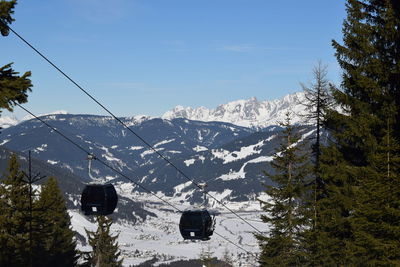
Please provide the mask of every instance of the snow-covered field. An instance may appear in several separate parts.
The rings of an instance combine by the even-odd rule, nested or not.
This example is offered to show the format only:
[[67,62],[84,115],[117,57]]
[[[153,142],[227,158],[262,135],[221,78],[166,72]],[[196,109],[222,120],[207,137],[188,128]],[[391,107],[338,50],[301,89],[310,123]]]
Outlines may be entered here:
[[[124,260],[124,266],[135,265],[157,257],[158,263],[162,263],[180,260],[197,259],[202,250],[212,251],[214,257],[221,259],[228,251],[236,266],[255,266],[257,262],[254,256],[259,252],[258,244],[253,234],[255,230],[229,211],[222,207],[215,207],[211,209],[220,213],[216,218],[216,224],[215,233],[209,241],[186,241],[181,237],[178,226],[180,217],[180,213],[172,210],[172,208],[151,195],[137,194],[132,195],[130,190],[118,188],[119,193],[144,203],[144,209],[156,214],[157,218],[148,216],[144,221],[140,220],[134,225],[129,222],[123,222],[113,223],[112,232],[119,235],[118,241]],[[266,230],[265,224],[260,221],[260,205],[258,201],[236,203],[232,202],[225,204],[231,209],[238,213],[244,219],[262,232]],[[76,210],[71,211],[73,229],[86,237],[85,228],[92,231],[96,229],[96,225],[92,223],[83,215]],[[173,199],[169,199],[164,196],[163,198],[183,210],[191,207],[187,203],[183,204]],[[91,250],[90,246],[79,244],[79,250]],[[253,254],[252,256],[239,248],[240,247]],[[228,239],[231,243],[218,236],[220,235]]]

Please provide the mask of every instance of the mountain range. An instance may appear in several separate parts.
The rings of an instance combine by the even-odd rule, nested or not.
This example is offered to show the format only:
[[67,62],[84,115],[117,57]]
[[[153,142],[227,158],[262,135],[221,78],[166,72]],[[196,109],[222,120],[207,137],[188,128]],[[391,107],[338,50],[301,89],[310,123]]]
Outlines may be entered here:
[[[177,107],[158,118],[143,116],[126,117],[120,118],[128,127],[153,147],[151,148],[112,118],[105,116],[70,114],[64,111],[41,116],[42,120],[56,128],[75,143],[130,179],[124,178],[95,160],[89,175],[87,153],[73,145],[38,120],[27,118],[17,122],[3,118],[8,124],[0,135],[0,168],[4,171],[9,153],[13,152],[17,153],[24,169],[26,168],[27,154],[30,150],[34,161],[34,169],[48,176],[53,175],[57,177],[61,188],[65,193],[72,219],[73,228],[77,230],[80,248],[87,248],[84,228],[94,229],[93,221],[79,213],[80,194],[85,183],[92,182],[93,176],[96,181],[111,182],[116,187],[120,200],[116,211],[113,216],[118,230],[124,233],[120,242],[125,248],[123,254],[133,263],[141,262],[138,258],[149,260],[146,248],[154,246],[151,240],[163,240],[167,243],[153,250],[149,255],[163,251],[176,259],[180,254],[167,248],[172,245],[179,251],[190,244],[182,242],[176,227],[177,213],[161,202],[159,198],[169,201],[180,207],[198,207],[202,201],[203,194],[190,180],[197,182],[207,182],[208,200],[208,207],[218,210],[220,214],[217,230],[248,249],[257,250],[257,243],[246,225],[233,217],[221,204],[226,205],[252,220],[257,220],[259,209],[258,198],[263,197],[263,184],[272,184],[262,171],[271,171],[269,164],[281,141],[281,128],[276,123],[283,120],[286,113],[291,111],[293,123],[299,123],[298,130],[302,137],[301,142],[314,134],[313,128],[302,123],[303,118],[299,114],[305,111],[301,103],[303,96],[301,92],[278,100],[260,102],[256,99],[240,100],[221,105],[214,109]],[[143,249],[139,254],[133,253],[131,242],[143,242]],[[165,157],[187,177],[185,177],[157,155],[156,151]],[[232,247],[238,260],[245,262],[237,248]],[[217,249],[224,242],[219,239],[218,243],[212,243]],[[136,183],[151,191],[154,195],[149,194]],[[154,233],[149,236],[145,231]],[[132,240],[126,237],[133,235]]]
[[298,93],[287,95],[281,99],[278,99],[270,101],[258,101],[256,97],[245,100],[239,100],[220,105],[214,109],[208,109],[204,107],[193,108],[189,107],[177,106],[170,111],[165,112],[162,116],[163,119],[184,118],[192,120],[205,121],[218,121],[231,123],[240,126],[261,129],[273,125],[275,125],[284,120],[286,112],[290,112],[293,116],[292,121],[294,123],[299,123],[303,121],[302,117],[298,115],[304,114],[305,108],[302,104],[305,100],[304,93],[299,91]]
[[[225,122],[234,124],[238,126],[261,129],[269,126],[278,124],[278,122],[283,121],[286,113],[289,112],[293,115],[292,123],[300,123],[304,120],[301,115],[305,112],[305,107],[302,103],[305,101],[304,92],[298,92],[296,93],[287,95],[280,99],[260,101],[255,97],[245,100],[239,100],[230,102],[226,104],[222,104],[213,109],[208,109],[202,106],[194,108],[192,107],[184,107],[179,105],[160,116],[160,118],[168,120],[176,118],[185,118],[190,120],[194,120],[207,122],[214,121]],[[28,115],[20,120],[15,117],[0,117],[0,127],[7,128],[16,125],[21,122],[27,120],[32,119],[32,116]],[[153,117],[141,115],[131,117],[137,121],[142,120],[150,119]],[[45,114],[39,116],[61,114],[68,114],[68,111],[60,110]]]
[[[302,117],[297,114],[305,110],[300,103],[303,97],[303,93],[296,93],[279,100],[259,102],[254,98],[232,102],[210,110],[203,108],[178,108],[166,113],[160,119],[143,116],[119,118],[139,136],[144,138],[151,148],[145,144],[111,117],[91,115],[76,115],[59,112],[42,116],[42,119],[63,133],[76,143],[114,168],[154,191],[159,191],[167,195],[181,194],[191,192],[194,188],[187,178],[200,182],[209,181],[209,190],[222,195],[225,199],[244,200],[254,198],[261,192],[260,181],[263,177],[262,170],[269,168],[267,162],[271,160],[274,152],[280,141],[279,136],[280,127],[276,125],[276,121],[283,121],[285,114],[291,111],[294,122],[301,122]],[[125,179],[108,168],[94,162],[91,175],[88,172],[87,155],[50,130],[38,120],[28,119],[4,130],[0,137],[0,144],[12,150],[25,153],[30,149],[34,157],[78,176],[85,182],[89,182],[92,175],[104,181],[119,181]],[[185,173],[187,177],[183,176],[161,159],[155,151],[159,152]],[[199,191],[185,197],[189,201],[197,201],[200,197]],[[312,133],[311,127],[303,126],[304,136]],[[236,125],[222,120],[236,121]],[[247,125],[252,127],[238,126],[238,124]],[[267,121],[260,121],[263,117]]]

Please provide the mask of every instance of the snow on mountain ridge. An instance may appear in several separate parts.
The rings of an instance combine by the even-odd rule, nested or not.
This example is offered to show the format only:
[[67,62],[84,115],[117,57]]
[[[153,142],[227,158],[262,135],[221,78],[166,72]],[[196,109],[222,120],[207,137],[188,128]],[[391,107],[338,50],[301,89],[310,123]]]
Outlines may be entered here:
[[[57,110],[52,112],[36,115],[39,116],[37,117],[52,115],[63,115],[70,114],[67,111],[63,110]],[[22,121],[29,120],[35,118],[31,115],[26,115],[28,116],[23,117],[18,123]]]
[[[215,121],[231,123],[240,126],[254,128],[263,128],[277,124],[285,119],[285,115],[288,111],[292,113],[292,123],[304,122],[300,114],[304,113],[305,107],[301,104],[305,99],[304,92],[299,92],[287,95],[281,99],[260,101],[255,97],[245,100],[238,100],[217,106],[215,109],[208,109],[202,106],[196,108],[186,107],[179,105],[171,110],[164,113],[161,118],[168,121],[177,118],[184,118],[192,120],[207,122]],[[17,125],[19,123],[33,118],[30,114],[20,120],[14,117],[0,117],[0,127],[6,128]],[[140,124],[145,121],[154,119],[154,117],[143,115],[135,115],[137,116],[125,117],[124,120],[128,127]],[[62,110],[44,114],[38,116],[65,114],[69,114],[67,111]]]
[[303,118],[299,114],[304,113],[305,107],[301,104],[304,100],[304,92],[298,92],[298,93],[287,95],[281,99],[278,99],[270,101],[258,101],[256,97],[245,100],[239,100],[220,105],[213,109],[208,109],[202,106],[197,108],[178,106],[171,110],[163,114],[161,118],[165,119],[182,118],[201,121],[215,121],[226,122],[245,127],[262,128],[272,125],[276,125],[278,122],[283,121],[287,112],[291,112],[293,116],[292,121],[294,123],[302,122]]
[[[24,116],[22,119],[18,119],[18,118],[14,116],[10,116],[0,117],[0,127],[5,128],[3,129],[10,127],[10,126],[14,126],[20,123],[21,122],[35,118],[31,115],[26,115],[28,116]],[[61,115],[69,114],[67,111],[63,110],[58,110],[52,112],[38,115],[38,117],[52,115],[56,115],[63,114]]]
[[[288,110],[293,114],[292,123],[303,122],[303,118],[298,114],[304,113],[305,108],[301,103],[305,100],[304,92],[300,92],[287,95],[281,99],[260,101],[255,97],[245,100],[238,100],[217,106],[215,109],[208,109],[202,106],[196,108],[186,107],[179,105],[171,110],[164,113],[161,117],[162,119],[169,120],[176,118],[184,118],[192,120],[208,122],[213,121],[226,122],[245,127],[256,128],[262,128],[277,124],[278,122],[283,121]],[[33,118],[30,114],[20,120],[15,117],[0,117],[0,127],[6,128],[14,126],[23,121],[29,120]],[[148,120],[154,119],[154,117],[143,115],[130,116],[123,119],[128,127],[136,125]],[[61,110],[39,115],[40,116],[64,114],[70,114],[66,111]]]
[[19,123],[19,120],[15,117],[0,117],[0,127],[5,128],[3,129],[7,128],[11,126],[13,126]]

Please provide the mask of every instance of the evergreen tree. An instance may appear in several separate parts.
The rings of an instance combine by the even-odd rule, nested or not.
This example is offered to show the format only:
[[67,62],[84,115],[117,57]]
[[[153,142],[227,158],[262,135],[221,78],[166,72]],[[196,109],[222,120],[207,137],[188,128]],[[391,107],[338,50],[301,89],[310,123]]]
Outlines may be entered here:
[[305,211],[303,202],[307,197],[309,189],[305,184],[310,183],[310,179],[309,174],[311,169],[309,164],[307,155],[302,149],[296,129],[290,124],[290,115],[287,114],[286,121],[280,125],[284,126],[283,137],[283,141],[276,152],[271,165],[275,171],[274,175],[265,172],[266,176],[270,178],[274,185],[270,186],[266,184],[266,192],[271,199],[268,201],[262,201],[263,209],[267,214],[262,216],[262,221],[268,224],[269,228],[269,235],[265,236],[256,233],[256,237],[259,241],[261,249],[260,263],[264,266],[302,266],[304,263],[304,252],[301,245],[302,235],[303,228],[309,224],[308,216]]
[[29,189],[27,184],[23,181],[24,175],[19,169],[19,164],[15,155],[13,154],[10,159],[7,171],[7,174],[0,187],[0,266],[28,266],[29,264],[29,208]]
[[321,141],[321,134],[324,124],[327,111],[333,107],[333,100],[331,95],[331,91],[333,87],[329,82],[327,78],[327,66],[322,64],[320,60],[317,65],[313,69],[313,81],[309,87],[301,83],[301,85],[305,94],[305,100],[302,104],[306,107],[307,113],[303,115],[311,125],[315,126],[316,130],[315,139],[312,144],[313,160],[314,168],[312,174],[314,178],[312,192],[309,192],[309,199],[307,203],[307,208],[312,219],[312,226],[305,229],[303,236],[303,247],[307,253],[307,263],[313,267],[318,249],[317,240],[318,231],[317,230],[319,217],[318,212],[319,208],[318,207],[320,201],[326,194],[323,181],[320,172]]
[[0,187],[0,266],[75,266],[77,259],[75,248],[75,241],[73,241],[73,233],[70,229],[70,219],[66,210],[65,203],[54,178],[50,178],[48,182],[43,186],[39,200],[35,202],[36,190],[32,190],[30,194],[29,185],[24,179],[25,175],[19,168],[19,164],[15,155],[12,155],[9,162],[8,173]]
[[[31,91],[32,84],[29,78],[32,75],[29,71],[20,76],[19,73],[12,69],[12,63],[10,63],[0,68],[0,109],[4,108],[10,111],[13,111],[13,106],[17,103],[21,104],[27,102],[27,93]],[[13,10],[16,4],[15,0],[11,1],[0,1],[0,32],[4,35],[8,35],[8,29],[7,25],[14,21],[11,15],[15,12]]]
[[[398,265],[399,255],[393,251],[400,250],[398,225],[400,221],[399,210],[399,184],[398,169],[395,163],[399,156],[400,150],[394,146],[390,146],[383,150],[385,137],[391,132],[389,139],[393,145],[400,139],[400,70],[399,66],[400,28],[399,3],[392,0],[347,0],[347,17],[343,25],[343,44],[333,41],[338,61],[343,70],[342,90],[334,90],[334,98],[344,112],[330,111],[327,115],[326,125],[333,136],[333,141],[321,154],[321,173],[328,196],[321,201],[320,211],[321,219],[318,236],[319,254],[318,265],[329,266],[360,266],[360,260],[366,260],[362,266],[377,264],[383,266]],[[382,155],[391,155],[384,163],[394,171],[391,175],[385,175],[382,168]],[[383,251],[385,246],[390,252],[379,255],[378,251]],[[377,224],[381,224],[385,227],[377,232]],[[386,208],[372,210],[383,204]]]
[[357,265],[380,266],[400,266],[400,260],[400,188],[399,184],[400,178],[400,156],[398,152],[400,151],[400,145],[393,137],[392,128],[388,120],[386,134],[378,145],[376,154],[372,157],[373,164],[364,170],[364,174],[360,182],[359,188],[357,192],[357,201],[355,209],[355,223],[357,227],[355,231],[356,253]]
[[14,9],[16,4],[16,0],[11,0],[13,1],[1,1],[0,4],[0,32],[3,36],[7,36],[9,32],[7,25],[13,22],[15,20],[10,16],[14,13],[13,9]]
[[75,266],[78,258],[76,248],[76,242],[74,239],[74,233],[71,228],[70,216],[68,214],[64,198],[58,186],[57,181],[54,177],[50,177],[42,187],[40,197],[35,206],[40,212],[40,216],[43,230],[42,241],[44,252],[40,255],[40,266]]
[[88,263],[87,265],[99,267],[117,267],[122,266],[122,259],[119,259],[121,253],[119,250],[118,244],[116,241],[119,235],[111,236],[110,232],[110,228],[112,224],[112,219],[104,216],[98,216],[97,218],[98,228],[96,232],[91,232],[87,230],[86,231],[89,240],[89,244],[91,245],[93,250],[89,254],[87,259]]
[[305,100],[303,104],[307,110],[305,116],[309,123],[310,123],[316,127],[315,141],[313,144],[313,149],[315,169],[316,199],[322,198],[323,194],[323,182],[319,174],[319,170],[321,150],[321,133],[325,120],[327,110],[331,109],[333,104],[333,100],[330,92],[333,87],[329,82],[327,78],[327,66],[322,64],[320,60],[317,65],[313,69],[313,76],[314,80],[310,86],[302,84],[301,85],[305,94]]

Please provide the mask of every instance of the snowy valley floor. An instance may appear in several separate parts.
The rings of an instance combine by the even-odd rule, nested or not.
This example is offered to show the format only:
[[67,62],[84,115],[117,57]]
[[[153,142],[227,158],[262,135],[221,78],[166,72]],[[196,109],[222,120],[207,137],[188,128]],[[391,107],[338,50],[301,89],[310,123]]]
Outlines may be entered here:
[[[159,263],[165,263],[179,260],[198,259],[201,251],[211,251],[214,257],[222,259],[223,255],[228,253],[234,262],[234,266],[251,266],[249,263],[256,264],[256,259],[239,248],[215,234],[212,237],[210,241],[186,241],[181,237],[178,226],[180,217],[180,213],[172,211],[170,206],[162,203],[153,196],[137,194],[128,196],[145,203],[143,208],[156,214],[157,218],[148,216],[146,220],[138,222],[134,225],[128,222],[122,223],[114,223],[112,227],[112,232],[119,235],[118,241],[124,259],[123,266],[135,265],[157,257]],[[218,210],[221,214],[216,216],[216,225],[215,232],[255,255],[260,251],[256,240],[253,234],[256,231],[237,217],[222,207],[214,207],[213,210]],[[260,230],[265,231],[267,227],[260,220],[260,206],[258,201],[253,201],[249,202],[228,202],[227,205],[255,227]],[[73,229],[86,237],[85,229],[93,231],[97,228],[95,224],[91,223],[86,217],[76,210],[71,210],[70,212]],[[182,209],[190,208],[188,206],[164,197],[166,199]],[[92,248],[79,242],[79,249],[87,251]],[[124,194],[124,191],[119,188],[118,192]]]

